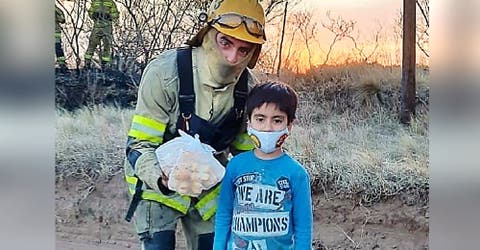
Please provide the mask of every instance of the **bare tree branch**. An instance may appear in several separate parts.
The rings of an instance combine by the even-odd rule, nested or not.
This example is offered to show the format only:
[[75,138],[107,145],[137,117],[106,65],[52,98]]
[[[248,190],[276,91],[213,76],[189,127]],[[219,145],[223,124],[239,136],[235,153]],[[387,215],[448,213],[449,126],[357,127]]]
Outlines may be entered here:
[[416,4],[420,11],[423,17],[427,28],[429,28],[429,0],[416,0]]
[[379,46],[379,40],[382,28],[382,27],[379,23],[379,27],[376,31],[374,36],[374,40],[373,45],[374,43],[374,47],[367,56],[364,52],[365,48],[365,46],[363,43],[362,45],[357,42],[358,38],[358,36],[354,38],[351,34],[345,36],[350,39],[353,43],[354,44],[354,48],[357,52],[361,58],[362,63],[363,62],[368,62],[368,61],[373,55],[375,53]]
[[351,33],[354,29],[356,22],[357,21],[349,20],[345,20],[341,17],[339,16],[335,18],[332,18],[331,15],[330,11],[327,11],[327,17],[330,21],[330,23],[328,24],[322,23],[322,26],[334,34],[334,37],[331,42],[323,64],[324,65],[326,65],[329,59],[331,53],[335,44],[345,38],[352,35],[351,34]]
[[[416,29],[416,45],[428,59],[429,57],[429,28],[430,24],[429,19],[429,0],[416,0],[415,3],[416,7],[420,10],[421,16],[417,22]],[[395,20],[395,34],[401,38],[402,38],[403,15],[404,14],[400,11]]]
[[57,0],[56,3],[59,7],[64,13],[66,17],[66,22],[62,28],[62,36],[67,42],[64,47],[66,58],[68,60],[72,59],[74,62],[74,67],[79,69],[82,59],[81,53],[87,42],[87,32],[91,27],[91,26],[87,28],[85,20],[87,19],[87,5],[85,0],[82,0],[70,2],[65,2]]
[[122,25],[116,33],[118,38],[115,47],[119,61],[123,64],[122,68],[131,68],[127,70],[136,71],[143,69],[149,61],[164,50],[176,47],[185,41],[200,27],[197,17],[200,10],[204,10],[209,1],[203,0],[182,1],[170,0],[118,0],[121,4],[121,17]]

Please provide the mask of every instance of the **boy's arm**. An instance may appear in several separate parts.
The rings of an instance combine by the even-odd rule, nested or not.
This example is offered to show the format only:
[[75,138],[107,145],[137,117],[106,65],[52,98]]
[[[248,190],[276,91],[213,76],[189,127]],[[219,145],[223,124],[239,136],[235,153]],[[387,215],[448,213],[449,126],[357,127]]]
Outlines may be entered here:
[[311,249],[312,241],[312,224],[313,220],[310,182],[309,177],[306,171],[296,179],[296,183],[293,183],[293,225],[295,245],[295,249],[302,250]]
[[221,189],[220,194],[217,200],[218,205],[217,210],[215,217],[215,223],[214,250],[223,250],[227,249],[227,244],[229,236],[231,232],[231,225],[233,209],[233,188],[232,167],[231,161],[226,168],[226,172],[221,184]]

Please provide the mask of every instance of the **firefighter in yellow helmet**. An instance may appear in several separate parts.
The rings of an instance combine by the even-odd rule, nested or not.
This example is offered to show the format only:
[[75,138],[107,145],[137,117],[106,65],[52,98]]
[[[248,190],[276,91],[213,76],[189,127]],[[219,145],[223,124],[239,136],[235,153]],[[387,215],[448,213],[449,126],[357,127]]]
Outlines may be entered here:
[[265,18],[263,9],[257,0],[219,0],[212,3],[207,13],[200,16],[207,24],[188,42],[188,46],[165,51],[147,65],[141,79],[136,108],[128,135],[125,163],[125,176],[132,199],[126,217],[127,222],[134,218],[136,229],[142,248],[147,250],[174,249],[177,222],[181,221],[188,249],[213,249],[214,216],[216,209],[216,200],[220,190],[219,184],[201,193],[199,197],[184,196],[168,189],[168,177],[162,171],[155,154],[155,149],[164,143],[178,136],[177,129],[181,129],[192,135],[198,134],[201,141],[215,148],[217,152],[216,156],[222,164],[226,164],[228,155],[254,148],[246,132],[246,119],[244,112],[246,96],[251,86],[255,85],[255,81],[249,69],[255,67],[262,44],[266,41],[264,32]]
[[56,61],[62,72],[66,71],[65,58],[64,52],[62,47],[61,32],[62,32],[61,28],[61,24],[65,24],[65,18],[64,14],[62,10],[56,6],[55,7],[55,47]]
[[113,36],[113,30],[112,23],[118,21],[119,14],[115,2],[112,0],[93,0],[90,7],[88,11],[89,16],[94,22],[94,26],[89,38],[89,42],[87,50],[85,56],[85,67],[90,69],[93,55],[96,48],[100,45],[100,58],[102,69],[109,64],[111,59],[111,47]]

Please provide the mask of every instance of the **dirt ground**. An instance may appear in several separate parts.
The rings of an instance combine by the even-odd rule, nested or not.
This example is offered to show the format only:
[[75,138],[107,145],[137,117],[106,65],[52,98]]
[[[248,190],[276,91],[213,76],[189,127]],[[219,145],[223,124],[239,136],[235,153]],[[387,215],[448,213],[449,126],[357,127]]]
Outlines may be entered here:
[[[398,200],[394,200],[369,206],[358,205],[351,201],[325,197],[325,195],[314,196],[314,249],[428,249],[428,207],[408,206]],[[122,178],[122,173],[118,173],[110,181],[97,183],[89,188],[84,182],[68,180],[58,181],[56,185],[56,249],[61,250],[103,250],[140,249],[134,230],[133,223],[128,223],[123,220],[128,204],[129,198],[126,192],[126,186]],[[179,228],[177,235],[177,249],[186,249]]]

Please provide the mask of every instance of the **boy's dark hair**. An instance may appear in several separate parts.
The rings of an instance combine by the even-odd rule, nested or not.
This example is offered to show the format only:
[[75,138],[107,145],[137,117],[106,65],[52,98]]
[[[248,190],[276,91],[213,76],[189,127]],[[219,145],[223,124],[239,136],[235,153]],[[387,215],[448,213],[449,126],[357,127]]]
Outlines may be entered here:
[[270,82],[261,83],[253,87],[250,92],[247,99],[246,104],[246,111],[249,119],[250,119],[253,109],[260,107],[266,103],[271,103],[276,105],[280,111],[287,113],[288,123],[290,124],[294,120],[298,102],[298,97],[295,91],[291,87],[284,83],[275,81],[268,81]]

